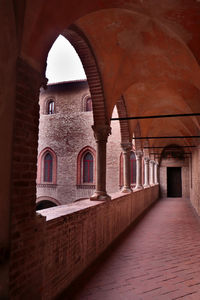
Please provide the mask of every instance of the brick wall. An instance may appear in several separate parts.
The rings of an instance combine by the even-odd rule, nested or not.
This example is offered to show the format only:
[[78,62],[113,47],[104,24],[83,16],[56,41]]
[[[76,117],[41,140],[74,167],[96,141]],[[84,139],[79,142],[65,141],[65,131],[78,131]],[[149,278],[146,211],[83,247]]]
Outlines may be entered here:
[[159,188],[156,184],[155,186],[126,195],[117,194],[113,195],[113,199],[109,202],[96,202],[87,200],[44,210],[39,212],[43,216],[47,216],[47,221],[45,227],[44,243],[45,245],[43,267],[44,274],[43,291],[43,299],[51,299],[60,293],[95,259],[99,256],[117,236],[121,233],[149,206],[158,199]]
[[1,141],[0,150],[1,148],[0,163],[1,168],[0,177],[1,186],[0,189],[0,299],[8,298],[9,280],[9,259],[10,237],[10,185],[11,179],[12,159],[11,155],[12,147],[12,138],[14,113],[14,109],[16,86],[16,62],[18,47],[16,36],[17,35],[16,28],[16,16],[14,10],[14,1],[1,0],[0,19],[1,36],[0,59],[0,79],[1,83],[0,96],[0,131]]
[[[48,185],[37,186],[37,198],[47,196],[58,200],[61,204],[65,204],[81,198],[89,198],[95,190],[91,188],[76,188],[77,168],[77,158],[79,153],[84,147],[89,146],[96,150],[96,143],[94,137],[93,131],[91,127],[93,123],[93,112],[87,112],[83,111],[83,101],[90,92],[86,81],[79,81],[77,82],[65,83],[53,85],[49,85],[47,90],[41,90],[40,99],[40,117],[38,154],[48,146],[57,154],[57,185]],[[110,178],[107,182],[107,190],[109,194],[119,190],[119,162],[121,150],[120,141],[121,143],[119,122],[117,121],[111,123],[113,133],[109,136],[107,146],[107,178]],[[56,113],[51,115],[45,114],[46,102],[52,98],[55,102],[55,109]],[[115,108],[112,116],[117,116],[117,112]]]
[[15,114],[14,133],[12,153],[12,160],[11,189],[11,224],[10,277],[10,295],[11,299],[26,299],[27,295],[40,297],[41,289],[40,291],[41,271],[41,256],[42,251],[40,235],[38,231],[38,225],[35,213],[35,205],[36,185],[35,185],[37,166],[36,167],[37,159],[38,121],[39,115],[38,95],[40,80],[40,74],[33,69],[22,59],[18,59],[17,68],[17,82],[16,93]]
[[190,172],[189,176],[190,194],[190,199],[193,206],[198,214],[199,216],[200,214],[200,183],[199,185],[200,177],[200,149],[198,148],[192,152],[192,155],[190,161]]

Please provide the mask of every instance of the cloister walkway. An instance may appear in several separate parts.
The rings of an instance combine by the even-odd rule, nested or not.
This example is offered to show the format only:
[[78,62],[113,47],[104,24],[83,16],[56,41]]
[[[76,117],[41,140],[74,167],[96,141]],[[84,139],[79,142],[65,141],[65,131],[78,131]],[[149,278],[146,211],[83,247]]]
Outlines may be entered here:
[[69,291],[60,299],[83,300],[150,300],[193,299],[197,300],[200,299],[200,221],[189,204],[188,200],[177,198],[166,198],[159,201],[154,205],[136,225],[120,238],[91,270],[89,274],[81,279],[88,278],[78,287],[74,287],[69,296]]

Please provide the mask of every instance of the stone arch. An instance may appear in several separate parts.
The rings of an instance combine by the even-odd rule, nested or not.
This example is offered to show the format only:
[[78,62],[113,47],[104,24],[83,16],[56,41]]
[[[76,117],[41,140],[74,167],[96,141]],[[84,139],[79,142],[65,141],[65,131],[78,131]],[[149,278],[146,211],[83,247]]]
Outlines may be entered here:
[[48,196],[47,196],[41,196],[36,199],[36,204],[42,201],[43,201],[47,200],[52,202],[57,206],[62,204],[56,199]]
[[93,112],[94,121],[94,125],[98,124],[99,125],[109,124],[110,123],[107,116],[105,96],[104,97],[103,85],[98,65],[95,55],[89,42],[87,38],[81,30],[77,26],[73,25],[68,29],[62,32],[62,35],[68,39],[75,49],[79,56],[83,65],[86,74],[89,87],[92,100]]
[[[40,197],[37,199],[38,200],[38,199],[40,200],[38,201],[36,201],[36,211],[42,210],[43,209],[47,209],[53,207],[55,207],[59,205],[56,200],[50,197]],[[40,198],[44,198],[43,199],[39,199]]]
[[[141,131],[139,122],[138,121],[135,127],[134,134],[135,137],[141,137]],[[142,143],[140,139],[135,139],[135,147],[136,151],[138,151],[142,149]]]

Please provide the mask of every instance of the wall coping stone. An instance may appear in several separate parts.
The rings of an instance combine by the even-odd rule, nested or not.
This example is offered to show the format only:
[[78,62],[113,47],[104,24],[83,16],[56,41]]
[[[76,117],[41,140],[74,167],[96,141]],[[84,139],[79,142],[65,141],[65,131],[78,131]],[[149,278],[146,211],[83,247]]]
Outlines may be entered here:
[[[109,202],[105,201],[90,201],[90,199],[83,200],[72,203],[67,204],[49,208],[38,211],[36,213],[41,216],[46,217],[46,221],[50,221],[57,218],[71,215],[80,211],[90,209],[91,207],[108,205],[114,201],[128,197],[136,193],[140,193],[145,191],[142,189],[140,190],[134,190],[132,193],[128,194],[123,194],[120,192],[118,192],[111,194],[112,199]],[[157,185],[155,185],[148,187],[144,189],[153,188]]]

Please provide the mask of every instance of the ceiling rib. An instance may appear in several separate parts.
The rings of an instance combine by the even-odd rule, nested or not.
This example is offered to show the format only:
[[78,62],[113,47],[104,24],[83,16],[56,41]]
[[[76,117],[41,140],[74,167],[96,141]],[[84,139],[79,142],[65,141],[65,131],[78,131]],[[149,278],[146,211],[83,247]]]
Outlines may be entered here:
[[119,120],[130,120],[147,119],[163,118],[180,117],[187,117],[196,116],[200,116],[200,113],[192,113],[188,114],[175,114],[159,115],[147,116],[143,116],[127,117],[113,118],[109,119],[112,121]]

